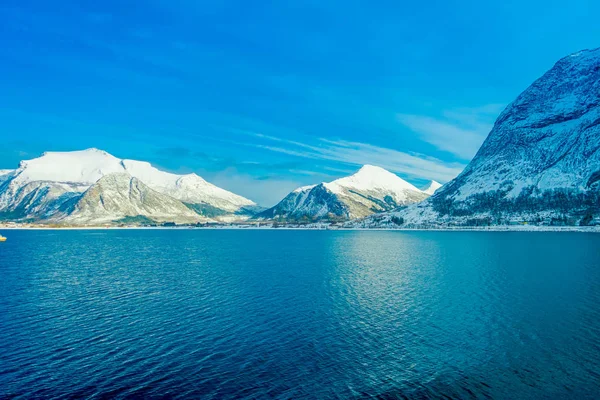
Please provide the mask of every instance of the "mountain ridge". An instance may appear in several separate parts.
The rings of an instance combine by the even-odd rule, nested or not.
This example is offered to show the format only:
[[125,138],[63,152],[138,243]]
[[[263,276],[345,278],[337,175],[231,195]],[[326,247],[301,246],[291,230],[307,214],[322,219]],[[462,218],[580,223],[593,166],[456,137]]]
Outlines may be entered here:
[[[443,185],[433,181],[421,190],[383,168],[366,164],[353,175],[296,189],[273,207],[255,215],[255,219],[289,222],[362,219],[347,226],[379,227],[384,226],[429,227],[497,225],[519,223],[543,225],[600,225],[600,48],[581,51],[563,58],[527,88],[501,112],[484,142],[467,167],[453,180]],[[89,149],[75,152],[48,152],[35,159],[22,161],[17,170],[0,170],[0,218],[15,220],[47,220],[73,213],[82,198],[91,199],[85,206],[92,210],[103,199],[101,190],[115,194],[124,202],[123,208],[110,206],[118,217],[127,209],[145,212],[144,217],[171,215],[173,210],[187,218],[189,210],[204,219],[242,219],[256,212],[254,202],[215,186],[194,174],[178,175],[159,170],[147,162],[119,159],[101,150]],[[153,200],[144,205],[142,193]],[[117,174],[130,175],[128,187],[125,177]],[[158,203],[166,203],[164,210]]]
[[115,172],[103,176],[88,189],[62,218],[58,218],[58,221],[74,224],[108,223],[130,217],[145,217],[156,222],[170,222],[185,223],[206,222],[211,220],[202,217],[176,199],[156,191],[148,186],[139,179],[126,173]]
[[578,52],[561,59],[549,70],[537,79],[500,113],[492,129],[477,153],[461,174],[445,185],[426,201],[395,213],[357,223],[365,226],[388,226],[393,216],[405,226],[488,225],[514,224],[555,225],[584,225],[600,223],[600,48]]
[[432,195],[443,186],[443,185],[438,182],[434,180],[432,180],[428,182],[429,183],[420,189],[420,190],[427,194]]
[[405,205],[424,200],[428,195],[396,175],[380,167],[366,164],[354,174],[328,182],[298,188],[291,192],[275,206],[255,216],[255,219],[294,221],[331,220],[343,220],[364,217],[377,212],[386,211]]
[[[251,215],[256,204],[252,201],[211,184],[195,174],[179,175],[159,170],[147,162],[117,158],[106,152],[95,148],[70,152],[46,152],[37,158],[21,161],[17,170],[3,170],[0,174],[0,217],[4,219],[19,220],[65,220],[64,212],[75,199],[84,196],[87,191],[106,176],[113,174],[127,174],[139,180],[154,191],[174,199],[186,206],[186,209],[202,217],[202,210],[210,208],[217,219],[242,220]],[[187,211],[175,206],[186,216]],[[171,200],[164,199],[168,204]]]

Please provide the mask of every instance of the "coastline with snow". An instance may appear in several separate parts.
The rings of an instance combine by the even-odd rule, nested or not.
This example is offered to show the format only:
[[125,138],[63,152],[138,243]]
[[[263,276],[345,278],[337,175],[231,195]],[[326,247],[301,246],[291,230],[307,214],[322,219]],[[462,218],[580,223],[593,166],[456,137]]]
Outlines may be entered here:
[[238,230],[242,229],[249,230],[290,230],[367,231],[399,231],[403,232],[420,231],[454,232],[567,232],[600,233],[600,226],[551,226],[517,225],[488,226],[470,227],[466,226],[430,227],[376,227],[342,226],[315,223],[317,224],[299,225],[290,224],[274,226],[272,224],[256,225],[237,224],[233,225],[189,226],[184,225],[176,226],[54,226],[18,224],[0,224],[0,230],[97,230],[101,231],[106,230]]

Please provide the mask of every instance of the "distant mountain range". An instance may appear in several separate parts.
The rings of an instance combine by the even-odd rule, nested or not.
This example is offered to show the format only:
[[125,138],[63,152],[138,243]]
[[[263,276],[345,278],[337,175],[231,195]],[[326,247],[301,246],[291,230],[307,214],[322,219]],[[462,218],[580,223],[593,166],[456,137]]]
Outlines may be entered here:
[[[354,175],[331,182],[299,189],[286,197],[277,207],[264,211],[252,201],[211,184],[195,174],[179,175],[162,171],[143,161],[120,159],[98,149],[90,149],[81,151],[44,153],[40,158],[23,161],[17,170],[0,170],[0,220],[70,225],[139,224],[173,223],[180,224],[241,222],[248,219],[289,221],[344,220],[366,216],[423,200],[430,195],[382,168],[365,166]],[[299,202],[298,207],[284,214],[275,213],[293,198]],[[434,190],[439,184],[432,181],[426,190]]]
[[554,225],[600,225],[600,49],[582,51],[563,58],[522,93],[500,114],[487,138],[473,159],[461,174],[424,202],[396,212],[365,219],[353,225],[379,227],[386,226],[425,227],[498,225],[515,224]]
[[36,159],[23,161],[17,170],[0,170],[0,220],[77,225],[174,222],[179,223],[222,222],[247,220],[298,223],[317,221],[352,221],[345,225],[351,227],[435,227],[522,224],[547,225],[600,225],[600,49],[579,52],[564,58],[528,88],[500,114],[487,138],[471,162],[459,176],[443,186],[433,180],[421,190],[392,173],[378,167],[366,165],[353,175],[330,182],[296,189],[275,206],[264,211],[252,201],[211,184],[195,174],[179,175],[161,171],[146,162],[120,159],[98,149],[70,152],[49,152]]
[[0,219],[20,221],[39,221],[57,223],[80,224],[108,223],[122,221],[130,221],[135,216],[141,221],[187,223],[238,220],[247,218],[260,209],[254,202],[209,183],[196,174],[178,175],[158,170],[146,162],[119,159],[101,150],[90,149],[73,152],[49,152],[36,159],[21,162],[17,170],[4,170],[0,172]]
[[428,184],[425,191],[419,189],[392,173],[382,168],[369,165],[365,165],[355,174],[326,183],[298,188],[289,194],[277,205],[257,215],[253,218],[291,222],[303,222],[323,220],[333,221],[360,218],[380,212],[392,210],[402,206],[419,202],[427,198],[441,185],[434,181]]
[[439,183],[433,180],[432,180],[425,186],[421,188],[421,191],[429,195],[429,196],[433,195],[436,191],[442,187],[442,184]]

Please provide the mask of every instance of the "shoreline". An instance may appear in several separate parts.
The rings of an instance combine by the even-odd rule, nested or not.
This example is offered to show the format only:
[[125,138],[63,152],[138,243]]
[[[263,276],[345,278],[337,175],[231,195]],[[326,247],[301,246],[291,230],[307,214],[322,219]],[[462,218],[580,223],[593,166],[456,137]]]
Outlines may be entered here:
[[193,227],[184,226],[178,227],[157,227],[129,226],[117,227],[71,226],[67,227],[21,226],[0,226],[0,231],[5,230],[13,231],[18,230],[45,230],[49,231],[68,230],[94,231],[115,230],[291,230],[314,231],[394,231],[409,232],[414,231],[421,232],[425,231],[444,232],[568,232],[591,233],[600,233],[600,226],[587,227],[573,226],[502,226],[480,227],[452,227],[420,228],[376,228],[354,227],[338,227],[332,228],[327,226],[321,227],[307,227],[289,226],[285,227],[281,226],[277,227],[267,226],[262,227],[252,226],[227,226]]

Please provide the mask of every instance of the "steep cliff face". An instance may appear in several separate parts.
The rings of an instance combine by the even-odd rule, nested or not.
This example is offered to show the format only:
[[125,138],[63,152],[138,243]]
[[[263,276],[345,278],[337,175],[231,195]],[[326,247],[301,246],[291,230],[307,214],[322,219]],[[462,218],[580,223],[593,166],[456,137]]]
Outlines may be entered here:
[[425,202],[397,213],[407,224],[501,224],[516,220],[531,223],[554,223],[577,224],[598,214],[600,175],[600,49],[582,51],[564,58],[557,62],[554,67],[537,80],[501,113],[489,135],[474,158],[458,177],[444,186]]
[[560,188],[567,188],[585,191],[593,182],[593,176],[600,168],[600,76],[600,48],[592,51],[583,51],[562,59],[549,71],[536,81],[501,113],[488,137],[473,160],[459,177],[439,193],[460,201],[475,193],[493,190],[503,190],[511,197],[519,196],[525,188],[533,187],[538,191]]

